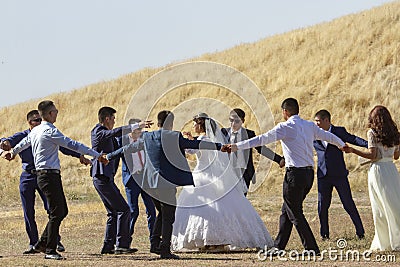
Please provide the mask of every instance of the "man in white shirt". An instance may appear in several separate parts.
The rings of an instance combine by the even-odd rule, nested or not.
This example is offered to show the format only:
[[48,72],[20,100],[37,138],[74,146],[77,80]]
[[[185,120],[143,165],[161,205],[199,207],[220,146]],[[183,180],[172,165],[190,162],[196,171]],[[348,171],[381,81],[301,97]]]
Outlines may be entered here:
[[58,156],[59,147],[61,146],[72,150],[84,155],[89,155],[106,164],[108,161],[99,153],[82,144],[63,135],[54,125],[57,119],[58,111],[56,107],[52,101],[47,100],[39,103],[38,108],[40,114],[43,120],[41,124],[36,127],[9,152],[9,158],[12,159],[20,152],[27,148],[31,147],[37,176],[37,181],[39,189],[43,192],[48,202],[49,212],[49,220],[45,228],[41,237],[34,248],[37,251],[46,253],[45,258],[59,260],[65,259],[56,250],[57,241],[59,234],[59,228],[62,221],[68,214],[68,209],[62,185],[60,171],[60,162]]
[[230,145],[225,145],[228,151],[236,152],[239,149],[247,149],[253,147],[264,145],[280,140],[281,141],[285,162],[286,171],[283,186],[283,195],[284,201],[280,218],[279,232],[274,243],[274,248],[270,251],[271,255],[278,255],[279,251],[285,249],[289,239],[293,225],[296,227],[306,252],[310,254],[319,255],[320,251],[310,227],[303,213],[303,202],[311,188],[313,183],[314,175],[313,140],[324,140],[335,145],[340,148],[344,148],[345,144],[340,138],[316,126],[313,122],[304,120],[299,117],[299,106],[297,100],[293,98],[286,98],[281,105],[283,117],[286,121],[280,123],[268,132],[248,140],[243,141]]

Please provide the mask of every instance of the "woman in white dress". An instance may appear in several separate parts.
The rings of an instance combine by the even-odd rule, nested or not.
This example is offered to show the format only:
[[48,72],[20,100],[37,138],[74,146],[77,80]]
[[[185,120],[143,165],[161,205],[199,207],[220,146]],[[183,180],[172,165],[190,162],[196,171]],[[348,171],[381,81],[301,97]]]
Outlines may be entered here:
[[375,106],[369,114],[369,119],[368,127],[370,128],[367,133],[368,139],[368,152],[363,152],[353,148],[348,148],[347,152],[351,152],[363,157],[371,160],[371,165],[368,174],[368,187],[375,229],[375,234],[370,249],[382,251],[387,250],[400,250],[400,210],[399,206],[400,200],[400,177],[397,169],[393,162],[393,159],[397,160],[399,157],[399,151],[400,135],[397,127],[386,107],[382,106]]
[[[247,189],[245,184],[236,175],[232,167],[227,153],[223,153],[219,151],[201,150],[187,151],[196,154],[197,164],[193,171],[193,175],[195,186],[184,187],[179,195],[172,237],[172,250],[177,251],[218,250],[239,250],[247,248],[264,248],[273,246],[273,241],[261,218],[246,197],[244,197],[243,190]],[[199,135],[198,139],[223,143],[223,137],[215,122],[204,113],[194,116],[194,131]],[[185,133],[189,138],[193,138],[190,133]]]

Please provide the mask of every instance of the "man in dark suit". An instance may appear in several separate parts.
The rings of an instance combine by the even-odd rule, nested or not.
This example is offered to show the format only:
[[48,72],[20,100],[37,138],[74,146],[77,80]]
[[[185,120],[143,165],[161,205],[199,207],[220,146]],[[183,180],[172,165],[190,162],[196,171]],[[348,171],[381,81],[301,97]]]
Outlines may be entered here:
[[158,122],[159,130],[151,132],[144,132],[140,141],[133,143],[107,155],[108,159],[112,160],[117,154],[122,152],[127,153],[135,152],[144,148],[146,157],[145,163],[143,180],[136,182],[152,196],[156,208],[158,212],[150,241],[151,243],[150,252],[160,254],[161,259],[180,259],[177,255],[171,253],[170,248],[173,225],[175,218],[177,186],[194,185],[192,174],[185,156],[185,149],[189,148],[194,149],[198,149],[221,150],[222,144],[218,143],[214,143],[197,140],[191,140],[184,138],[180,132],[172,131],[174,118],[174,113],[165,110],[158,113]]
[[[92,166],[91,171],[91,175],[93,178],[93,183],[107,211],[108,220],[107,220],[104,243],[100,254],[118,254],[133,253],[138,250],[134,248],[129,248],[133,237],[129,234],[130,214],[130,209],[124,198],[120,192],[114,181],[114,177],[118,167],[119,160],[112,160],[108,165],[95,161]],[[101,107],[98,112],[99,123],[91,130],[91,143],[93,149],[100,153],[110,153],[118,148],[116,137],[121,136],[123,129],[127,129],[131,130],[139,127],[141,128],[145,126],[145,122],[138,124],[120,127],[114,129],[115,121],[115,116],[116,110],[110,107]]]
[[[328,212],[331,202],[333,188],[335,187],[337,191],[344,208],[349,215],[356,229],[356,234],[359,239],[364,238],[364,230],[360,216],[353,200],[348,179],[348,171],[345,164],[342,151],[335,146],[320,140],[316,140],[313,144],[318,156],[318,167],[317,171],[318,185],[318,211],[320,222],[320,233],[323,240],[329,239],[329,233]],[[368,147],[368,142],[361,138],[347,132],[345,128],[332,125],[330,113],[326,110],[320,110],[315,115],[315,123],[321,128],[337,136],[343,141],[357,146],[364,147]]]
[[[221,130],[226,138],[227,143],[236,143],[245,140],[250,139],[256,136],[254,131],[247,129],[242,126],[245,121],[245,113],[242,109],[236,108],[231,111],[229,115],[229,119],[231,126],[230,128],[222,128]],[[252,149],[247,149],[240,151],[236,152],[236,158],[233,163],[235,168],[237,172],[244,180],[248,189],[252,180],[255,184],[255,170],[253,160],[253,156]],[[265,146],[254,147],[258,153],[279,164],[280,167],[282,168],[285,164],[284,158],[274,152]]]
[[[135,224],[139,215],[138,199],[140,194],[146,209],[147,219],[150,237],[154,226],[156,215],[155,207],[151,197],[135,182],[142,180],[145,158],[144,151],[139,151],[134,153],[121,153],[122,165],[122,181],[124,185],[128,203],[131,212],[130,227],[130,235],[133,236]],[[117,138],[118,146],[121,147],[125,144],[129,144],[138,141],[142,133],[141,127],[133,130],[128,134]],[[129,124],[141,123],[141,119],[130,119]]]

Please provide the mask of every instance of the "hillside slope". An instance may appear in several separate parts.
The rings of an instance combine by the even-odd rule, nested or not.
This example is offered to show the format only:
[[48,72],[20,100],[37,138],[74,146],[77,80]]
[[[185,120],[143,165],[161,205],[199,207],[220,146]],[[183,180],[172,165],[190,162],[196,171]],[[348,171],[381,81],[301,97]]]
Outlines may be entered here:
[[[352,132],[365,138],[367,115],[374,105],[382,104],[388,107],[395,119],[399,122],[400,116],[398,97],[400,92],[400,2],[398,1],[360,13],[346,16],[329,22],[271,37],[249,44],[242,44],[218,53],[206,54],[188,61],[211,61],[226,64],[242,72],[255,82],[262,91],[272,111],[276,122],[281,121],[280,104],[287,97],[295,97],[300,101],[302,118],[312,119],[315,112],[323,108],[331,111],[333,124],[342,125]],[[123,76],[115,80],[90,85],[73,91],[51,95],[45,98],[54,100],[60,112],[56,125],[63,133],[90,146],[90,131],[97,122],[97,110],[104,105],[111,106],[117,109],[117,126],[123,124],[125,111],[133,95],[143,82],[163,68],[157,69],[146,69]],[[161,109],[172,109],[180,103],[191,98],[207,97],[220,100],[229,99],[232,107],[242,107],[248,114],[247,127],[254,129],[259,129],[250,108],[242,103],[238,97],[229,93],[226,89],[210,85],[198,85],[194,84],[181,87],[161,98],[154,108],[154,114]],[[67,196],[71,199],[90,197],[95,194],[89,175],[89,168],[80,166],[77,160],[61,156],[65,189]],[[26,128],[25,114],[36,107],[41,98],[1,109],[0,116],[2,122],[0,126],[0,136],[7,136]],[[20,160],[10,163],[0,160],[0,204],[13,203],[18,197],[18,183],[20,171]],[[357,169],[357,158],[353,155],[347,155],[346,160],[349,166],[351,182],[354,190],[366,191],[366,167]],[[280,189],[282,170],[273,165],[263,185],[256,193],[261,193]],[[206,110],[213,116],[218,115],[219,110]],[[189,121],[194,112],[188,109],[187,117]],[[281,151],[278,144],[277,151]]]

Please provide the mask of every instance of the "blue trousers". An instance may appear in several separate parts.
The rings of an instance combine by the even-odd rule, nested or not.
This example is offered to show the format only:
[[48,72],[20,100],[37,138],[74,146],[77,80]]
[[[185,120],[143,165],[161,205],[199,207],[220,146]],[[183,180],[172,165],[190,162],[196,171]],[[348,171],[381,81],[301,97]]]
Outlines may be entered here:
[[356,234],[360,236],[360,235],[364,235],[364,230],[362,222],[359,213],[353,200],[350,187],[349,182],[347,177],[342,177],[326,176],[318,179],[318,211],[320,223],[320,232],[321,236],[329,236],[329,232],[328,211],[331,203],[332,195],[333,188],[336,188],[337,191],[344,208],[349,215],[356,229]]
[[29,239],[29,245],[34,246],[38,241],[38,230],[37,225],[35,219],[35,204],[36,190],[43,201],[44,208],[48,213],[48,207],[46,198],[42,191],[39,188],[37,184],[37,176],[33,174],[28,173],[24,171],[20,177],[20,181],[19,188],[22,207],[24,216],[24,220],[26,229]]
[[147,218],[149,233],[150,237],[153,230],[155,221],[156,215],[155,207],[152,199],[135,181],[137,175],[139,180],[141,175],[137,174],[133,174],[131,178],[130,178],[125,186],[126,195],[128,204],[130,208],[131,219],[130,222],[130,235],[132,236],[134,232],[134,227],[136,222],[139,215],[139,211],[138,200],[140,194],[146,209]]
[[129,233],[130,215],[130,209],[124,198],[115,184],[113,179],[103,175],[93,177],[93,183],[107,211],[107,215],[108,217],[106,225],[104,244],[104,249],[114,249],[114,245],[123,248],[129,248],[132,240],[132,238]]

